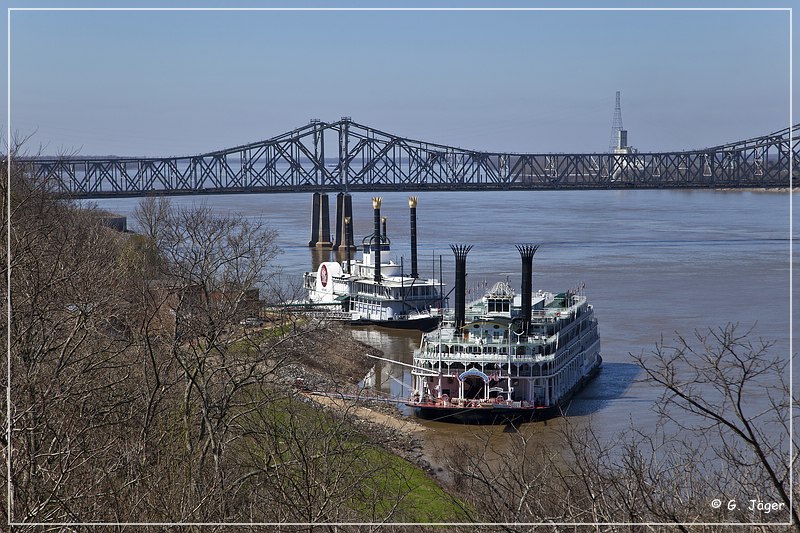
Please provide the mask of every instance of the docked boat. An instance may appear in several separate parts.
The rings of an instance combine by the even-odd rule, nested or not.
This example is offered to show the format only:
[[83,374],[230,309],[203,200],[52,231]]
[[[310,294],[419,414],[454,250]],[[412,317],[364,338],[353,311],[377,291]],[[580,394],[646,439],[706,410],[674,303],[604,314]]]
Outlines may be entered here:
[[343,262],[322,262],[315,272],[306,272],[304,276],[304,287],[307,291],[310,304],[329,318],[343,320],[355,325],[377,325],[387,327],[427,331],[436,328],[446,303],[443,297],[443,285],[440,280],[423,278],[418,275],[416,249],[416,197],[410,197],[409,202],[411,213],[412,260],[410,272],[406,274],[404,265],[382,260],[382,254],[391,251],[391,242],[386,233],[386,219],[380,216],[381,198],[373,198],[374,222],[374,232],[363,239],[360,248],[361,258],[349,259],[350,243],[345,244],[348,256]]
[[523,260],[522,295],[517,295],[507,283],[497,283],[482,298],[465,305],[466,256],[472,246],[452,246],[456,259],[455,310],[447,314],[437,330],[423,334],[420,348],[414,352],[412,369],[414,393],[407,403],[419,418],[450,422],[473,423],[512,423],[551,418],[559,414],[568,400],[599,372],[602,362],[597,322],[592,307],[580,289],[555,294],[539,290],[532,292],[532,261],[538,246],[517,245]]

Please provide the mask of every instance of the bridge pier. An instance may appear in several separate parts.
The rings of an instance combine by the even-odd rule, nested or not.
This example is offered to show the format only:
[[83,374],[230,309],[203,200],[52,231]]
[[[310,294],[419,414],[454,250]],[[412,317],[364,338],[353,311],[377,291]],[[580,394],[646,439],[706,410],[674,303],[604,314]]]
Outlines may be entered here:
[[311,230],[311,238],[307,246],[324,249],[330,249],[332,245],[330,235],[330,223],[328,195],[325,193],[320,193],[314,192],[312,199]]
[[[352,196],[348,193],[341,192],[337,194],[336,213],[335,239],[333,246],[334,250],[343,250],[347,247],[348,243],[351,250],[355,250],[353,234],[352,215]],[[350,221],[349,223],[345,220],[349,217]]]

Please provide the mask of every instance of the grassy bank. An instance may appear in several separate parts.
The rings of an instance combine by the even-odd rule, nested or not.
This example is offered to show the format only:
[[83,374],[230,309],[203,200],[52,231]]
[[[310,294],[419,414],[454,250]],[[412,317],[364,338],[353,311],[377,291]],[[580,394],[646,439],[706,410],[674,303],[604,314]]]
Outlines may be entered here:
[[[246,470],[257,473],[248,480],[248,490],[256,491],[263,482],[280,490],[272,491],[273,498],[268,505],[277,505],[286,515],[310,521],[330,520],[386,522],[446,522],[463,521],[466,513],[464,502],[450,496],[421,468],[375,442],[382,439],[375,431],[390,431],[386,428],[355,428],[351,409],[324,409],[300,395],[292,394],[268,401],[258,412],[253,411],[243,416],[241,424],[249,438],[240,440],[233,450],[235,464],[247,464]],[[317,512],[302,513],[300,517],[293,514],[302,508],[313,509]]]

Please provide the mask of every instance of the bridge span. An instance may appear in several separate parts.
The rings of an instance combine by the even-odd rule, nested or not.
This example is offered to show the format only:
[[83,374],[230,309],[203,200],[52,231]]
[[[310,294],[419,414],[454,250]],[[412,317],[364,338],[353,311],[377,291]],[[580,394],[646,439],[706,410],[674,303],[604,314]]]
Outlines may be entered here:
[[309,124],[267,140],[193,156],[148,158],[42,157],[17,159],[32,177],[46,181],[54,192],[75,198],[102,198],[123,196],[250,193],[433,190],[554,190],[628,188],[700,188],[789,187],[791,169],[800,169],[797,133],[799,125],[750,139],[706,148],[675,152],[621,153],[496,153],[477,151],[410,139],[365,126],[345,117],[331,124],[313,119]]

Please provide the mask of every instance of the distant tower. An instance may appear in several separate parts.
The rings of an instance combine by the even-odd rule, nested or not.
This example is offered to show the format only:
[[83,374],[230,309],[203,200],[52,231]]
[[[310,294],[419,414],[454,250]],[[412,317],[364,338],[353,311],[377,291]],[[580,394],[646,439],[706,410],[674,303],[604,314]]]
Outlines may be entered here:
[[616,91],[616,103],[611,132],[609,147],[608,151],[612,152],[619,147],[620,136],[619,132],[624,131],[622,119],[620,99],[620,91]]

